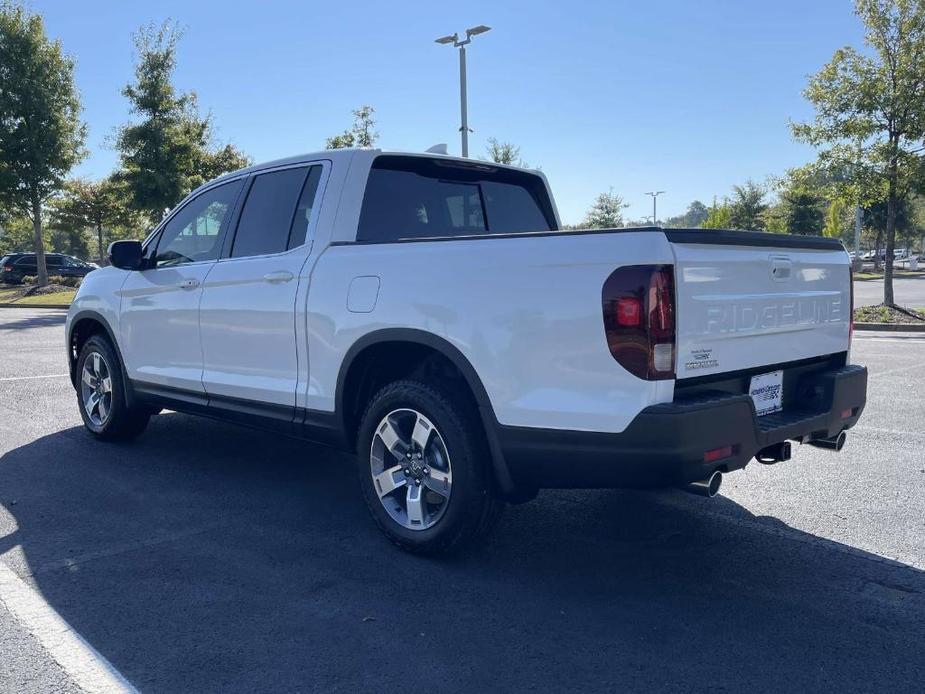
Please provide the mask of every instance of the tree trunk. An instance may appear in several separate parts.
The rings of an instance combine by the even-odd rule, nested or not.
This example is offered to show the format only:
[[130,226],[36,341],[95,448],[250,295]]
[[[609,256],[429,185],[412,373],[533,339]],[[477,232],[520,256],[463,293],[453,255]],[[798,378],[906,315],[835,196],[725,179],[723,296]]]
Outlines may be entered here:
[[103,229],[102,224],[98,221],[97,226],[98,254],[100,265],[102,265],[104,257],[103,242]]
[[889,181],[887,205],[886,236],[884,279],[884,305],[889,306],[894,306],[893,277],[893,269],[896,223],[898,200],[896,188],[896,169],[894,164],[891,168]]
[[37,286],[44,286],[48,284],[48,278],[42,234],[41,201],[37,196],[33,198],[31,214],[33,223],[34,243],[34,250],[36,255],[37,275]]
[[881,270],[881,251],[882,247],[883,231],[878,231],[876,235],[875,240],[874,270],[878,272]]

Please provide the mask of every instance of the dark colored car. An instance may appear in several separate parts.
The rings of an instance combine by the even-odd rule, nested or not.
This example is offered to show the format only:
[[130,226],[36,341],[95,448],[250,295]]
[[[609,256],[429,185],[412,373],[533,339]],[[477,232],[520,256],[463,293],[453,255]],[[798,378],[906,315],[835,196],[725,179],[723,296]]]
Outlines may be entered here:
[[[21,284],[25,276],[35,276],[37,272],[36,253],[13,253],[0,258],[0,282],[8,284]],[[47,271],[49,276],[72,277],[83,277],[98,267],[94,264],[66,255],[55,253],[45,253]]]

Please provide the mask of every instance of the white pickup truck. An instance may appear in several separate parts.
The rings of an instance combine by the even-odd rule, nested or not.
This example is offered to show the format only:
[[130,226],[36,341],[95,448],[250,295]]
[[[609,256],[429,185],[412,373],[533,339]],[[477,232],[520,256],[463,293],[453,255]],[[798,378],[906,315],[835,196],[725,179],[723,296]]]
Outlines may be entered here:
[[193,192],[143,241],[118,241],[110,247],[111,266],[90,273],[69,310],[65,334],[71,375],[86,428],[100,439],[126,439],[140,434],[151,416],[165,408],[264,427],[356,452],[363,493],[376,523],[399,546],[417,552],[445,551],[487,531],[507,501],[528,501],[540,487],[683,487],[714,495],[724,474],[742,468],[753,458],[769,463],[788,459],[792,441],[838,450],[865,406],[867,372],[850,362],[852,292],[848,256],[836,240],[757,233],[653,228],[563,231],[545,177],[539,172],[444,156],[341,149],[296,157],[230,173]]

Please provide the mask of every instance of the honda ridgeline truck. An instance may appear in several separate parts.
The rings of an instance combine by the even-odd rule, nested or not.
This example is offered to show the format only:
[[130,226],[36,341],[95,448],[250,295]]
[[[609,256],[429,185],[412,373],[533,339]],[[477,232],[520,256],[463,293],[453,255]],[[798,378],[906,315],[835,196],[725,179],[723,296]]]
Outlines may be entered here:
[[375,522],[394,543],[418,553],[446,550],[478,537],[493,525],[505,503],[532,499],[537,489],[682,486],[712,496],[724,475],[742,468],[754,458],[767,464],[789,459],[791,441],[839,451],[865,405],[867,371],[850,363],[852,292],[848,256],[834,239],[732,231],[647,228],[563,231],[546,178],[537,171],[439,155],[342,149],[295,157],[226,174],[193,192],[142,242],[121,240],[110,247],[111,266],[90,273],[67,314],[66,341],[70,370],[85,428],[102,441],[136,437],[162,408],[254,425],[354,452],[362,491]]

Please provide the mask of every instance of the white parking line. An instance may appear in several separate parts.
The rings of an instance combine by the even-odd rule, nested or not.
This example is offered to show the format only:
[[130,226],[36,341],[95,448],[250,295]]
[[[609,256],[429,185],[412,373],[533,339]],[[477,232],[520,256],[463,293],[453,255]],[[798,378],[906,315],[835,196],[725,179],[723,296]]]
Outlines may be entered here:
[[0,382],[12,381],[29,380],[53,378],[69,377],[69,374],[52,374],[48,375],[21,376],[17,377],[0,377]]
[[0,561],[0,601],[21,625],[28,630],[75,684],[86,692],[127,692],[136,693],[136,689],[121,673],[75,631],[39,594],[4,563]]
[[859,336],[855,332],[853,339],[859,341],[884,342],[895,342],[899,343],[920,342],[925,342],[925,333],[920,333],[902,337],[889,337],[872,335],[868,336]]

